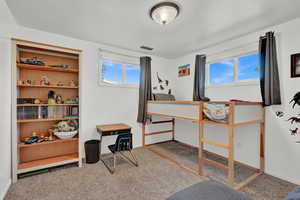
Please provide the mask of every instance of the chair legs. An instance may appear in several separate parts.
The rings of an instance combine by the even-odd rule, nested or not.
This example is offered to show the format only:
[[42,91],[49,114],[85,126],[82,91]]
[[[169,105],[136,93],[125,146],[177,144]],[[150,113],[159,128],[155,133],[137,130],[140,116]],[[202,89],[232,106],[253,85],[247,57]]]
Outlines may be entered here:
[[[136,158],[133,153],[132,153],[131,150],[128,151],[131,157],[131,158],[127,156],[124,154],[122,153],[124,152],[119,152],[121,156],[123,159],[137,167],[138,167],[138,162]],[[113,174],[115,172],[117,159],[117,153],[113,153],[113,165],[112,169],[108,164],[107,165],[103,159],[101,159],[104,164],[111,174]]]
[[131,157],[132,158],[130,158],[121,152],[119,152],[122,157],[130,163],[137,167],[138,167],[138,162],[136,158],[130,149],[129,151],[128,151]]

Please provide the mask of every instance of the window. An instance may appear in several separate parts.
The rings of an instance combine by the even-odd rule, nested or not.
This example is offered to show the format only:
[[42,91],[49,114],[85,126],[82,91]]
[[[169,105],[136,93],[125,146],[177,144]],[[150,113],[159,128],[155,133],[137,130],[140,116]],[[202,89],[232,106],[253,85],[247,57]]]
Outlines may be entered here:
[[130,65],[126,65],[126,70],[125,68],[126,74],[126,82],[132,84],[139,84],[140,74],[140,67],[138,66]]
[[234,57],[217,62],[210,63],[208,66],[208,72],[209,76],[208,81],[208,85],[234,84],[234,83],[251,81],[256,80],[259,78],[259,64],[258,55],[257,53],[253,53],[251,54]]
[[103,61],[102,64],[102,81],[109,83],[118,83],[122,81],[122,64],[109,61]]
[[219,84],[230,83],[234,81],[234,60],[232,59],[228,60],[226,60],[222,62],[218,62],[210,64],[210,75],[211,73],[210,80],[210,84]]
[[237,76],[238,80],[256,79],[259,78],[259,65],[258,54],[252,54],[250,55],[238,57],[238,72]]
[[108,85],[113,85],[136,86],[139,84],[140,72],[140,67],[136,65],[130,64],[125,63],[106,60],[102,60],[101,63],[100,77],[101,83]]

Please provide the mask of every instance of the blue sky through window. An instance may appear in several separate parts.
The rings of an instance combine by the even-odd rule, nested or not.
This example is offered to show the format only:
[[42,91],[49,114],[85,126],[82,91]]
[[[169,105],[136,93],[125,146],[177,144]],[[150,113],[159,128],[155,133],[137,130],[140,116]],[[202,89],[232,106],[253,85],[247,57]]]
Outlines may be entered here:
[[126,82],[128,83],[139,84],[140,74],[140,67],[131,65],[126,65]]
[[122,64],[109,61],[102,61],[102,80],[109,82],[122,82]]
[[238,80],[252,79],[259,78],[259,61],[258,54],[251,54],[251,55],[239,57],[238,60]]
[[209,83],[212,84],[219,84],[230,83],[234,81],[234,59],[230,59],[222,62],[218,62],[210,64],[210,72]]

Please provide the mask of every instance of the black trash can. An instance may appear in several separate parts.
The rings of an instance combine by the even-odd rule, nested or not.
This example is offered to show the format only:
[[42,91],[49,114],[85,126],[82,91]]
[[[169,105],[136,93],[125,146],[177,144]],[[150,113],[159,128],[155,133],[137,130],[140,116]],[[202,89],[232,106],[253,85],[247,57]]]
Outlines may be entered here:
[[97,163],[99,160],[99,146],[100,140],[88,140],[90,141],[86,141],[84,145],[85,147],[86,163]]

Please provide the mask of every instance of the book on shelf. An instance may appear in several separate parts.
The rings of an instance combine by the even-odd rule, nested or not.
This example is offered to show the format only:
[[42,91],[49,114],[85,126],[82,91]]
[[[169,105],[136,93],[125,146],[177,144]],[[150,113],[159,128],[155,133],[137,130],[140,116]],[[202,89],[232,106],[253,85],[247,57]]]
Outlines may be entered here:
[[65,118],[74,118],[79,116],[79,108],[76,104],[76,106],[66,106],[68,107],[60,106],[42,106],[38,107],[34,106],[22,106],[17,108],[17,116],[18,120],[35,119],[46,119]]

